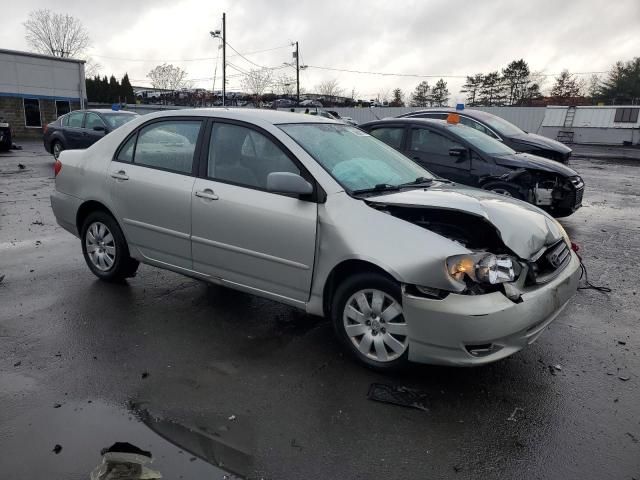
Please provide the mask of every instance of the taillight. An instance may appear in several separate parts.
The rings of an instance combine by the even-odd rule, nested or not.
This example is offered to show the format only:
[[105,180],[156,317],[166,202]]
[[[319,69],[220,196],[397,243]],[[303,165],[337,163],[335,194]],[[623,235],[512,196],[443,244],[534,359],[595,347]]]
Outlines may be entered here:
[[54,165],[54,173],[56,177],[60,172],[62,168],[62,163],[59,161],[61,160],[56,159]]
[[43,132],[45,135],[48,129],[48,124],[45,124],[43,127]]

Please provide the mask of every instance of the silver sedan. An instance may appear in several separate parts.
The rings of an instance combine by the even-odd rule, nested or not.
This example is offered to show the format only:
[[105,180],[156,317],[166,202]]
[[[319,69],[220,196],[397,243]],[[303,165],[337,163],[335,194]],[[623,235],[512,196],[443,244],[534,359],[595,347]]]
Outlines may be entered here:
[[359,129],[323,118],[275,111],[199,109],[157,113],[141,117],[116,130],[86,150],[64,151],[55,165],[56,188],[50,199],[58,224],[81,239],[82,253],[91,272],[104,281],[119,281],[134,276],[140,262],[282,302],[331,319],[340,342],[361,362],[380,369],[395,368],[409,361],[453,365],[477,365],[501,359],[532,343],[564,308],[577,289],[580,263],[564,230],[557,221],[539,209],[524,202],[439,179],[399,153]]

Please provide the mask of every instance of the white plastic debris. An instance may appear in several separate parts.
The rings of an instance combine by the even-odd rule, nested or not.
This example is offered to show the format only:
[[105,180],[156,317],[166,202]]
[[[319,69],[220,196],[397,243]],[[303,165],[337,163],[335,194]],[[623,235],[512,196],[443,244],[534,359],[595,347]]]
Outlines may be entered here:
[[128,443],[122,443],[118,442],[108,449],[103,450],[102,462],[90,473],[90,480],[156,480],[162,478],[162,474],[147,467],[146,464],[152,463],[151,453],[140,449]]

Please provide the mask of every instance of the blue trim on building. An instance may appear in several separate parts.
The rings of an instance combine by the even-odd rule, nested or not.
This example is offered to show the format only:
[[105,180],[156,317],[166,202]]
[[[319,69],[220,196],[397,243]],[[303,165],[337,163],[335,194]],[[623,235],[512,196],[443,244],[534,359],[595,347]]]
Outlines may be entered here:
[[28,98],[46,100],[55,100],[72,101],[76,101],[80,102],[80,97],[70,97],[54,96],[42,95],[30,94],[10,93],[0,92],[0,97],[7,97]]

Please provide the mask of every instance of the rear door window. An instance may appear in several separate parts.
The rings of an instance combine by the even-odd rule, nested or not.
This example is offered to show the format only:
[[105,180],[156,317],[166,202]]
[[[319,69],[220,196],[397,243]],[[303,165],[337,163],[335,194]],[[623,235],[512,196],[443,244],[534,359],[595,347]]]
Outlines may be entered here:
[[85,128],[88,129],[92,129],[97,126],[101,127],[105,127],[105,125],[100,116],[94,113],[88,112],[86,113],[85,124]]
[[[156,122],[143,128],[138,132],[133,163],[140,165],[187,174],[191,174],[196,146],[202,122],[198,120],[172,120]],[[118,155],[120,159],[120,154],[127,155],[127,144]]]

